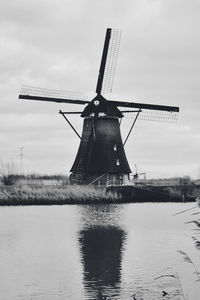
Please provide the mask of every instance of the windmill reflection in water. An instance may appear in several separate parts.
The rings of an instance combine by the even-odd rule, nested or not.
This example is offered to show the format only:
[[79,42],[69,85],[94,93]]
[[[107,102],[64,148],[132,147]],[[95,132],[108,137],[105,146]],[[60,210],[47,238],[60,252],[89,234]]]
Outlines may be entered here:
[[85,225],[78,235],[78,240],[80,247],[81,260],[83,271],[83,282],[86,294],[92,299],[102,300],[103,299],[112,299],[119,298],[121,289],[121,269],[123,246],[126,239],[126,234],[124,230],[118,226],[116,221],[113,218],[113,211],[115,211],[114,215],[120,217],[118,208],[114,206],[97,206],[93,206],[81,208],[82,220]]

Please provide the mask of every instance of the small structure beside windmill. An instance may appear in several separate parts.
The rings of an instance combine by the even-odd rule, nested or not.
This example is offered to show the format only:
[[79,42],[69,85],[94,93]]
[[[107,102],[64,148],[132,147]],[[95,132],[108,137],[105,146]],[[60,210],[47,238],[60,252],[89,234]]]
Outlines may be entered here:
[[[143,119],[165,121],[173,122],[177,120],[177,116],[179,111],[179,107],[130,102],[110,100],[105,99],[105,95],[111,93],[120,40],[120,30],[107,28],[103,51],[96,89],[96,96],[91,100],[87,98],[84,94],[25,86],[22,87],[19,97],[21,99],[45,101],[82,105],[86,105],[83,111],[77,111],[73,112],[65,111],[59,111],[80,139],[80,145],[73,165],[71,169],[71,174],[70,179],[72,184],[90,184],[105,185],[111,182],[114,184],[122,185],[128,183],[131,170],[127,160],[124,148],[136,121],[138,118]],[[66,116],[70,114],[79,114],[84,120],[82,134],[81,137]],[[120,126],[122,118],[128,115],[133,117],[133,123],[126,138],[122,141]]]

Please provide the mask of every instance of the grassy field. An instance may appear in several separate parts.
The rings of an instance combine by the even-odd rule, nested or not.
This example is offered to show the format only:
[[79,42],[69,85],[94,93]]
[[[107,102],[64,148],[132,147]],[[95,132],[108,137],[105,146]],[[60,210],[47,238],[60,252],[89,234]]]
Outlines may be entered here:
[[36,205],[69,204],[100,203],[114,203],[120,201],[120,197],[115,193],[106,193],[105,189],[99,188],[92,186],[75,186],[71,185],[59,186],[25,186],[0,186],[0,205]]
[[195,197],[190,197],[191,193],[187,194],[187,193],[182,194],[182,187],[176,187],[176,189],[169,188],[167,193],[162,195],[157,189],[155,193],[149,192],[149,190],[136,191],[136,195],[133,187],[116,187],[106,192],[105,188],[88,185],[87,186],[81,185],[59,185],[55,186],[35,185],[24,185],[0,185],[0,205],[41,205],[84,204],[113,203],[143,202],[172,202],[195,201],[195,199],[200,193],[199,188]]
[[[157,202],[194,201],[200,194],[200,185],[193,184],[193,183],[189,177],[179,178],[171,179],[172,185],[167,186],[157,185],[159,180],[152,182],[142,183],[142,185],[118,186],[114,186],[108,187],[106,192],[105,187],[100,187],[89,185],[70,185],[69,176],[63,175],[39,175],[37,174],[21,175],[16,172],[15,167],[12,163],[0,165],[0,205],[39,205],[62,204],[74,204],[117,203],[140,202]],[[173,182],[176,179],[176,186]],[[164,180],[160,180],[162,184]]]

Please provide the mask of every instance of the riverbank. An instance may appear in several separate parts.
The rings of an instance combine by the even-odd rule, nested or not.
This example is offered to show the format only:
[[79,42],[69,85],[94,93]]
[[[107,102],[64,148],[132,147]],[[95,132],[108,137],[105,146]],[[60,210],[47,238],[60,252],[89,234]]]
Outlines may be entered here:
[[0,206],[11,205],[54,205],[71,204],[110,203],[120,202],[120,197],[115,193],[107,192],[102,188],[97,188],[93,186],[74,186],[70,185],[60,186],[22,186],[0,186]]
[[[142,202],[184,202],[193,201],[196,199],[192,197],[185,197],[184,199],[171,190],[166,193],[160,193],[157,189],[152,191],[146,190],[148,189],[139,190],[133,187],[124,187],[107,190],[103,187],[89,186],[76,186],[72,185],[52,186],[31,186],[27,185],[15,186],[7,186],[3,185],[5,186],[0,186],[0,206],[13,205],[52,205],[75,204],[89,204],[112,203],[119,203]],[[133,189],[130,192],[129,189]]]
[[132,199],[131,203],[132,202],[194,202],[196,198],[200,195],[200,187],[193,185],[184,185],[162,186],[158,186],[150,185],[139,184],[135,185],[131,185],[123,186],[125,185],[117,186],[113,185],[108,187],[107,190],[108,192],[117,193],[123,199]]

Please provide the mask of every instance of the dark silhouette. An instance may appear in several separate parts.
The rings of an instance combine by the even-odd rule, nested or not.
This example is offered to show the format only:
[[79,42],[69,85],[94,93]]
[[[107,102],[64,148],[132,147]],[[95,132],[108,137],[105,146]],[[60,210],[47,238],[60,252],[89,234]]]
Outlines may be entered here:
[[84,272],[84,284],[88,292],[99,300],[107,299],[104,291],[106,287],[115,289],[115,285],[120,284],[121,257],[122,246],[124,241],[125,235],[124,231],[116,227],[108,227],[99,226],[83,230],[79,234],[79,239],[82,261],[83,268]]
[[162,296],[164,297],[168,295],[168,293],[164,291],[162,291]]
[[[75,93],[65,92],[47,89],[36,88],[28,86],[23,86],[20,93],[19,98],[23,99],[45,101],[49,101],[61,103],[68,103],[82,105],[87,105],[82,111],[68,112],[64,112],[60,110],[59,112],[65,119],[80,140],[79,148],[73,165],[71,169],[72,173],[70,179],[73,184],[87,184],[92,182],[96,184],[104,184],[108,181],[115,181],[120,185],[128,180],[131,171],[125,154],[124,147],[128,139],[138,117],[142,116],[146,120],[162,120],[173,121],[177,119],[178,107],[170,106],[148,104],[132,102],[107,100],[103,95],[110,93],[112,89],[113,80],[120,40],[120,30],[108,28],[106,33],[103,51],[96,88],[96,96],[90,101],[85,97],[79,93]],[[133,123],[123,143],[122,141],[120,127],[120,122],[126,114],[133,118]],[[76,129],[67,118],[67,114],[79,114],[84,120],[82,135],[81,137]]]

